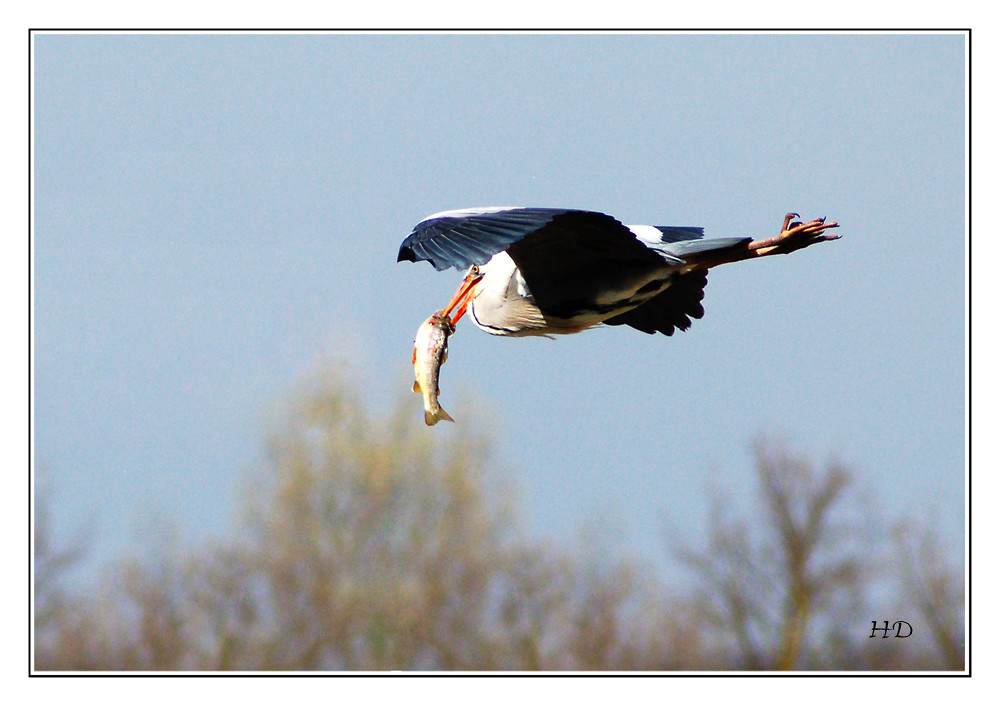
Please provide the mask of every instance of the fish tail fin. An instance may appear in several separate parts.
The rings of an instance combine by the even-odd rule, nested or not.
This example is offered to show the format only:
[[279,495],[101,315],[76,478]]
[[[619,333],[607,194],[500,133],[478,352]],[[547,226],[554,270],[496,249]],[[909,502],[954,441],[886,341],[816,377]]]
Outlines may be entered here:
[[439,405],[435,411],[425,410],[425,424],[428,426],[432,426],[439,421],[444,420],[454,422],[454,419],[441,407]]

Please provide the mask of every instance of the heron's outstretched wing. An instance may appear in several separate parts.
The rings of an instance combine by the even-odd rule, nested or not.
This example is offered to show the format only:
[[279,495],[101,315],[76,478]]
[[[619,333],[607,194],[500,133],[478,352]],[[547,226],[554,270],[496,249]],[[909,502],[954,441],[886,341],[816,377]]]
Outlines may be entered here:
[[707,283],[707,269],[698,269],[682,275],[675,275],[669,287],[641,305],[624,313],[605,320],[604,323],[610,325],[627,325],[644,332],[652,334],[658,332],[671,336],[677,328],[683,331],[689,328],[693,319],[703,318],[704,310],[701,301],[704,297],[704,289]]
[[452,267],[464,269],[474,264],[484,264],[496,253],[506,250],[509,246],[542,228],[558,215],[566,213],[567,209],[505,207],[490,207],[441,212],[431,216],[418,223],[400,246],[397,261],[429,261],[438,271]]
[[575,254],[591,258],[604,252],[623,256],[648,257],[647,247],[637,241],[635,233],[612,217],[598,212],[571,209],[508,207],[487,207],[441,212],[419,222],[400,246],[397,261],[429,261],[438,271],[452,267],[463,269],[475,264],[484,264],[494,255],[526,239],[524,246],[515,249],[527,260],[537,263],[543,258],[554,257],[564,265],[572,263]]

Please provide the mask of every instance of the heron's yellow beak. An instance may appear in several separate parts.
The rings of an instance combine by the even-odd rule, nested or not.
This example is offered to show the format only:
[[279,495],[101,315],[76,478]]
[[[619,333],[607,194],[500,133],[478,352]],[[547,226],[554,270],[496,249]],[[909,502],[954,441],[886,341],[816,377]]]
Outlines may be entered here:
[[454,314],[451,318],[453,326],[463,316],[475,294],[475,287],[484,276],[481,274],[469,274],[463,280],[457,291],[443,312],[443,316],[448,316],[454,309]]

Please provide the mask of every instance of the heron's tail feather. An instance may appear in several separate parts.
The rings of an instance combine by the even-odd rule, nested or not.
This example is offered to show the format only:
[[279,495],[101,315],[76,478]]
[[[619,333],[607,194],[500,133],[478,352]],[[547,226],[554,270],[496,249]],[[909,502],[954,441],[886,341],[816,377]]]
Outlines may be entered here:
[[683,259],[687,257],[717,250],[722,250],[752,242],[752,238],[746,237],[744,238],[721,238],[690,240],[665,244],[661,247],[672,255]]
[[659,332],[669,336],[676,330],[686,331],[692,324],[692,319],[700,319],[704,314],[704,309],[701,303],[707,281],[707,270],[697,269],[688,273],[676,275],[669,287],[639,306],[604,321],[608,325],[627,325],[649,334]]

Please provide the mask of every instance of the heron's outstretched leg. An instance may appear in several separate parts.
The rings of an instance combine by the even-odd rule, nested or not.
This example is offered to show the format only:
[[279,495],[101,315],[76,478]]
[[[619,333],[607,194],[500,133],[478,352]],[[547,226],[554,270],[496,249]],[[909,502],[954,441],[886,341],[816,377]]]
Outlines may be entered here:
[[788,213],[785,217],[781,232],[777,236],[768,239],[753,241],[746,246],[752,252],[754,257],[773,254],[788,253],[822,241],[840,239],[840,234],[827,233],[823,231],[839,226],[836,222],[827,224],[824,217],[805,223],[791,220],[799,215],[794,213]]
[[788,213],[784,218],[781,232],[774,237],[753,241],[722,251],[706,252],[703,257],[685,258],[691,269],[712,267],[722,264],[771,255],[789,253],[823,241],[840,239],[841,235],[825,232],[838,226],[837,222],[827,223],[824,217],[807,222],[793,221],[800,216],[796,213]]

